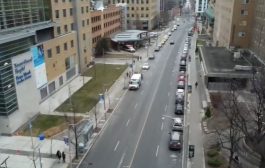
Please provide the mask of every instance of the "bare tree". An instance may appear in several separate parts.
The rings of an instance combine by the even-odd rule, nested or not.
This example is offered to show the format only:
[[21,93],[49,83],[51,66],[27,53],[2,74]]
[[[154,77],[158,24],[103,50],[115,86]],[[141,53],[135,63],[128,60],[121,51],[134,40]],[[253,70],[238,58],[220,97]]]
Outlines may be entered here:
[[[265,119],[264,115],[265,111],[265,72],[264,68],[260,68],[260,69],[253,71],[253,75],[252,79],[250,79],[252,87],[252,92],[251,96],[251,100],[245,102],[245,109],[241,106],[238,99],[232,99],[231,103],[233,108],[232,113],[236,111],[236,115],[230,127],[236,127],[245,135],[245,139],[247,143],[254,151],[260,155],[260,163],[259,168],[265,168]],[[237,92],[234,87],[235,94]]]
[[246,112],[244,113],[241,112],[238,118],[238,126],[244,134],[245,134],[248,145],[253,148],[253,150],[259,154],[260,156],[260,168],[264,168],[265,166],[265,120],[264,116],[265,112],[265,69],[261,67],[258,71],[254,71],[251,81],[252,86],[253,100],[249,102],[251,103],[247,103],[248,108],[246,110],[242,110]]
[[236,93],[237,83],[233,79],[230,83],[230,90],[228,94],[222,97],[222,103],[221,110],[220,110],[224,115],[227,121],[228,126],[226,127],[220,128],[216,128],[216,133],[218,136],[219,142],[222,148],[228,150],[230,154],[229,159],[228,168],[232,167],[232,162],[235,155],[236,150],[238,146],[237,145],[242,136],[241,130],[237,127],[238,124],[236,123],[238,116],[240,112],[238,102],[238,97]]

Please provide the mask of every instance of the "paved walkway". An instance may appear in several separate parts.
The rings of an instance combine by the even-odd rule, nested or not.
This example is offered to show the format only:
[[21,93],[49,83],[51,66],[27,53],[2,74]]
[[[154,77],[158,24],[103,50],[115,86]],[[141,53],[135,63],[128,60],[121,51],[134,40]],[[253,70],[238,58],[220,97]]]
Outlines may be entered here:
[[[189,72],[189,76],[188,81],[190,82],[188,83],[192,85],[192,93],[188,95],[188,102],[189,102],[187,110],[187,120],[189,127],[189,144],[191,145],[195,145],[195,154],[194,158],[188,160],[188,167],[191,168],[204,168],[205,166],[204,152],[203,141],[203,133],[201,123],[202,118],[204,114],[203,110],[202,109],[202,100],[204,100],[205,96],[199,96],[204,94],[204,88],[202,80],[200,78],[200,73],[197,68],[197,58],[195,57],[195,53],[197,34],[194,34],[194,37],[192,38],[191,45],[190,53],[191,57],[191,61],[188,65]],[[195,84],[196,80],[198,82],[198,86],[196,89]]]
[[32,138],[23,136],[15,136],[9,137],[1,136],[0,139],[0,153],[1,151],[0,159],[0,163],[7,158],[7,167],[10,168],[35,168],[34,165],[33,158],[32,141],[33,139],[33,146],[35,147],[36,151],[35,156],[35,160],[36,168],[40,168],[40,155],[41,157],[42,168],[67,168],[68,164],[66,163],[59,162],[57,158],[55,156],[56,150],[65,151],[67,157],[67,147],[64,143],[63,141],[53,140],[47,140],[40,141],[35,137]]

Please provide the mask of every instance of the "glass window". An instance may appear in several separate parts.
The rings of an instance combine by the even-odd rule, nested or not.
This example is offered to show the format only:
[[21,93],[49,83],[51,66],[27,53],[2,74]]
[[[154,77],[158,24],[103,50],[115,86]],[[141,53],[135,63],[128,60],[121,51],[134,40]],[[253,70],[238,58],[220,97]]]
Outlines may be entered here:
[[67,43],[64,43],[64,50],[67,50],[68,48],[68,47]]
[[60,46],[56,46],[56,53],[59,54],[60,54]]
[[84,7],[81,7],[81,12],[83,15],[84,11]]
[[68,31],[68,25],[64,25],[64,30],[66,34]]
[[66,9],[63,9],[63,17],[66,17]]
[[75,41],[71,40],[71,45],[72,49],[74,46],[74,42]]
[[60,86],[63,85],[63,76],[60,76],[59,79],[59,84]]
[[60,17],[59,12],[59,10],[56,10],[55,13],[55,17],[58,18]]
[[59,27],[57,27],[57,34],[61,34],[61,28]]
[[70,13],[69,11],[71,17],[73,14],[73,8],[71,8],[69,9]]
[[47,54],[48,58],[52,58],[52,49],[48,49],[47,52]]

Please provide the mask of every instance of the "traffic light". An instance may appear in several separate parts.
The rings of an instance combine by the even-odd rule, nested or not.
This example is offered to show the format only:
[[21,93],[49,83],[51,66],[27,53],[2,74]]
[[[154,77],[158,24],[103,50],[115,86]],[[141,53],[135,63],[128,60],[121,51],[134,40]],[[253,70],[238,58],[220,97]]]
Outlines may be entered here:
[[195,145],[189,145],[189,158],[193,158],[195,153]]

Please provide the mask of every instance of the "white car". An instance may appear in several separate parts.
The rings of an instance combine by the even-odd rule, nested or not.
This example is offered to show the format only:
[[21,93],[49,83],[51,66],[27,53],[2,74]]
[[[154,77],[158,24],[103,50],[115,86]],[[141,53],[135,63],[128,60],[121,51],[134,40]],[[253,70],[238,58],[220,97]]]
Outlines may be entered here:
[[150,69],[150,65],[148,63],[144,63],[142,67],[143,70],[147,70]]
[[181,131],[182,133],[183,129],[183,123],[181,118],[173,118],[173,122],[172,129],[174,131]]
[[177,89],[176,95],[184,95],[184,89]]
[[168,36],[171,36],[171,33],[169,31]]

